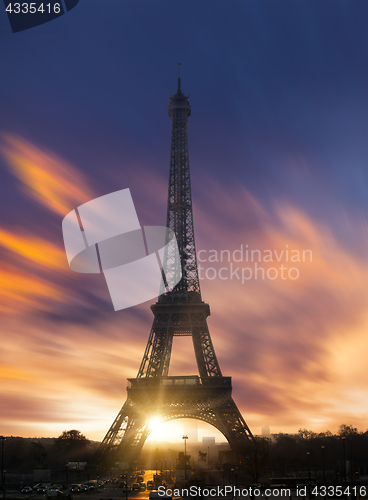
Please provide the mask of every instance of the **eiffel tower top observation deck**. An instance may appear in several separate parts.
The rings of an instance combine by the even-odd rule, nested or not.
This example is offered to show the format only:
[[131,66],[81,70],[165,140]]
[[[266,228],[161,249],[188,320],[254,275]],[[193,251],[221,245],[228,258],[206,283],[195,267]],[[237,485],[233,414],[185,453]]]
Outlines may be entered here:
[[[168,113],[172,121],[170,164],[167,216],[166,225],[175,232],[181,259],[182,278],[172,291],[159,297],[159,303],[175,300],[189,302],[201,301],[201,296],[197,264],[193,220],[191,188],[188,145],[187,126],[188,118],[191,114],[191,108],[188,98],[181,90],[180,64],[178,64],[177,92],[170,96],[170,102],[168,106]],[[170,260],[170,256],[167,256],[166,268],[168,273],[174,274],[178,270]]]

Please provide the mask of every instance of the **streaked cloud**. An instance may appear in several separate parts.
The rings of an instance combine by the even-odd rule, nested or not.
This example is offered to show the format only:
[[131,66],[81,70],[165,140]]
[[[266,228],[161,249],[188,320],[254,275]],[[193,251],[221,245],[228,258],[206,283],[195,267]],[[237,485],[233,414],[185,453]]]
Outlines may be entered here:
[[[2,135],[1,151],[11,172],[22,182],[18,186],[30,199],[30,210],[17,226],[0,228],[0,245],[2,249],[2,264],[3,272],[0,278],[1,294],[3,298],[0,309],[4,313],[30,314],[33,310],[57,314],[60,309],[72,303],[86,306],[85,300],[82,296],[84,287],[88,287],[88,279],[78,281],[75,273],[71,272],[68,266],[61,235],[61,220],[69,210],[93,197],[93,193],[85,176],[76,168],[54,153],[44,151],[18,135],[6,133]],[[32,220],[32,204],[35,202],[58,216],[60,229],[55,236],[54,225],[45,225],[37,219]],[[95,295],[99,295],[98,286]],[[75,286],[70,285],[74,280]]]
[[32,263],[37,264],[45,268],[66,270],[67,266],[64,249],[45,239],[37,236],[29,232],[22,232],[22,234],[18,234],[4,229],[0,229],[0,245],[9,251],[10,251],[13,257],[18,256]]
[[25,193],[30,197],[49,209],[63,216],[76,206],[95,197],[84,175],[78,171],[74,167],[54,153],[42,150],[19,135],[4,133],[2,135],[3,143],[1,147],[1,151],[11,171],[22,183]]
[[14,367],[9,365],[0,363],[0,379],[19,380],[32,380],[33,376],[23,369]]
[[[292,264],[284,260],[258,263],[266,270],[271,267],[297,266],[301,274],[297,280],[252,279],[243,283],[237,280],[204,279],[201,284],[203,298],[210,303],[212,313],[209,323],[215,346],[224,374],[232,375],[235,397],[249,425],[255,429],[267,424],[274,430],[297,431],[298,425],[319,430],[328,428],[336,429],[341,421],[353,421],[357,427],[364,429],[368,397],[368,380],[364,364],[368,352],[363,340],[368,324],[366,309],[367,300],[368,260],[366,256],[359,257],[338,238],[326,223],[315,220],[299,208],[288,203],[275,200],[272,212],[258,202],[241,186],[231,186],[232,199],[226,202],[227,194],[221,195],[222,186],[212,184],[212,192],[217,202],[202,218],[202,206],[196,227],[200,242],[197,248],[234,249],[247,244],[250,249],[273,249],[279,254],[284,249],[311,249],[313,257],[311,261]],[[351,232],[355,231],[361,247],[368,247],[367,233],[361,230],[365,222],[345,213],[345,221]],[[204,265],[219,268],[229,264],[208,262]],[[252,267],[252,262],[235,264],[241,267]]]
[[[201,182],[209,188],[194,208],[197,250],[229,250],[231,254],[242,245],[250,249],[269,250],[283,256],[280,262],[259,262],[264,269],[292,265],[285,261],[286,250],[311,250],[312,259],[292,264],[299,268],[299,279],[293,280],[249,279],[244,284],[238,279],[204,279],[201,283],[203,299],[210,304],[212,314],[208,321],[215,348],[224,376],[232,376],[235,400],[252,430],[259,433],[261,425],[270,425],[273,431],[296,432],[299,427],[335,430],[343,422],[349,422],[364,430],[368,381],[364,375],[366,354],[365,335],[368,324],[366,313],[368,263],[366,258],[355,255],[326,223],[315,219],[299,207],[279,199],[271,200],[268,206],[240,185],[220,184],[212,178],[203,178]],[[9,254],[4,281],[4,310],[26,312],[15,320],[8,316],[7,329],[9,335],[4,343],[1,375],[5,398],[5,429],[17,429],[19,433],[56,435],[70,425],[81,429],[92,438],[101,439],[125,400],[125,378],[136,376],[152,322],[148,304],[119,313],[103,308],[105,283],[90,280],[95,278],[74,274],[67,268],[63,248],[45,237],[23,229],[1,230],[2,244]],[[157,213],[162,212],[166,181],[140,166],[133,181],[137,194],[135,201],[143,223],[157,223]],[[175,339],[170,374],[196,374],[194,352],[189,338]],[[367,245],[367,233],[359,229],[366,224],[345,214],[345,226],[360,239],[361,245]],[[217,270],[228,263],[205,262],[204,266],[211,266]],[[243,267],[253,263],[242,262],[235,265]]]
[[128,312],[117,317],[112,310],[112,321],[100,320],[95,321],[93,327],[80,325],[68,325],[55,323],[40,315],[34,315],[26,330],[24,319],[15,316],[5,319],[3,325],[8,334],[3,340],[3,347],[0,357],[0,373],[2,388],[2,427],[5,433],[13,429],[13,434],[26,432],[30,435],[52,436],[62,432],[68,424],[82,425],[90,437],[100,438],[107,424],[119,409],[124,392],[127,378],[136,376],[142,352],[140,333],[145,332],[146,321]]
[[23,311],[28,311],[33,308],[44,310],[51,310],[55,307],[51,305],[53,301],[60,301],[64,302],[68,300],[65,291],[62,291],[59,286],[55,286],[49,281],[39,278],[35,275],[29,274],[23,271],[19,273],[19,269],[13,266],[9,266],[8,269],[2,271],[0,278],[0,291],[2,299],[0,309],[3,312],[13,313]]

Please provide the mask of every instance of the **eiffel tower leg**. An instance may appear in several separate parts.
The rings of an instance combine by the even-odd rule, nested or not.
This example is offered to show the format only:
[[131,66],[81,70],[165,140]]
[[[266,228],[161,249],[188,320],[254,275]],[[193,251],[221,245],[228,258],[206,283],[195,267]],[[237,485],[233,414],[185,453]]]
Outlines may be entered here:
[[140,378],[145,376],[149,377],[164,376],[168,375],[173,340],[173,336],[170,330],[170,323],[171,315],[166,313],[167,314],[159,314],[155,317],[145,351],[137,377]]
[[117,445],[121,440],[125,432],[128,425],[128,401],[126,401],[104,438],[101,445],[102,449],[109,447],[113,447]]
[[[123,461],[130,462],[139,455],[144,442],[148,434],[147,429],[147,422],[145,422],[139,412],[133,410],[131,402],[128,398],[102,442],[101,449],[102,454],[108,451],[112,456],[112,458],[118,461]],[[144,439],[142,443],[142,436]]]
[[226,401],[222,403],[220,408],[216,409],[215,413],[221,427],[225,430],[223,432],[229,443],[231,448],[237,456],[242,456],[244,453],[246,444],[250,441],[248,440],[254,438],[248,426],[244,420],[232,397],[229,397]]
[[195,354],[199,372],[201,377],[221,377],[222,375],[212,342],[209,331],[206,319],[208,314],[205,306],[201,311],[190,313],[190,318],[192,337]]

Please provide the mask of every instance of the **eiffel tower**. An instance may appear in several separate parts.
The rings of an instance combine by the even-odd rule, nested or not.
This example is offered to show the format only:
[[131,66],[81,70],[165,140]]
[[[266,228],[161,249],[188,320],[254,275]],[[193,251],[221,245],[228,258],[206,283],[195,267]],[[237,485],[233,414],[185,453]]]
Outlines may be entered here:
[[[194,418],[211,424],[225,436],[236,455],[240,458],[246,445],[253,436],[236,405],[232,397],[231,377],[223,377],[213,346],[206,319],[210,314],[210,306],[202,300],[197,266],[194,233],[187,132],[187,121],[192,112],[188,97],[181,91],[180,64],[176,94],[170,96],[168,113],[172,121],[170,169],[167,216],[167,226],[175,232],[181,260],[182,277],[173,288],[160,295],[157,302],[150,307],[155,317],[137,377],[128,379],[127,400],[103,440],[101,447],[102,453],[131,464],[136,462],[150,430],[149,421],[157,417],[163,422],[181,418]],[[187,376],[168,376],[172,346],[174,336],[188,336],[192,338],[199,375]],[[167,273],[173,277],[178,266],[170,265],[170,255],[165,255]]]

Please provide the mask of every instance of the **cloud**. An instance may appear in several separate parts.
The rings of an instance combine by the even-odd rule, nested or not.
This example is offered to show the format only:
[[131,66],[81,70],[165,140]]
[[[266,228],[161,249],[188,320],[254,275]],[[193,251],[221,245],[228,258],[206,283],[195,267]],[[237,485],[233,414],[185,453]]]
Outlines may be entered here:
[[29,274],[25,272],[20,273],[18,268],[9,265],[8,269],[3,269],[0,278],[0,288],[1,300],[0,311],[8,313],[13,313],[23,311],[28,311],[34,309],[52,310],[52,302],[66,302],[68,299],[66,292],[62,291],[60,287],[54,285],[46,280],[39,278],[35,275]]
[[29,262],[36,264],[44,268],[66,271],[67,265],[64,249],[43,238],[34,235],[33,233],[22,231],[22,234],[18,234],[4,229],[0,229],[0,244],[9,251],[11,252],[13,257],[18,256],[25,259]]
[[[363,429],[368,397],[365,364],[367,353],[365,338],[368,322],[366,314],[368,266],[366,256],[359,257],[341,242],[326,223],[315,219],[298,207],[283,200],[275,200],[267,206],[240,185],[222,185],[204,177],[200,182],[208,188],[194,207],[197,250],[230,250],[230,255],[242,245],[252,249],[269,250],[283,256],[280,262],[258,262],[265,270],[282,265],[299,267],[299,279],[249,279],[243,285],[239,279],[205,279],[201,281],[202,297],[212,308],[208,323],[223,375],[232,376],[234,398],[253,432],[260,432],[261,425],[270,425],[273,431],[296,432],[301,426],[316,430],[335,429],[344,421]],[[20,311],[28,311],[24,317],[8,318],[5,328],[7,335],[3,344],[4,394],[13,398],[2,418],[12,433],[57,435],[70,424],[97,440],[102,438],[125,400],[125,379],[136,376],[153,320],[147,303],[131,310],[114,312],[103,284],[88,276],[63,271],[61,249],[49,242],[49,256],[44,262],[38,253],[47,249],[47,237],[32,236],[30,232],[6,230],[4,245],[13,257],[7,280],[8,294],[5,303],[9,307],[17,299]],[[197,373],[191,338],[174,338],[170,375]],[[142,185],[146,186],[139,195],[139,174],[137,170],[136,188],[143,218],[155,223],[156,212],[162,210],[162,203],[155,205],[155,197],[147,186],[151,181],[162,197],[165,180],[146,173]],[[286,250],[311,250],[313,258],[300,262],[286,261]],[[360,225],[346,214],[345,225],[356,232],[362,246],[367,244],[367,232],[360,232]],[[226,262],[204,262],[203,267],[219,269],[230,264]],[[21,274],[16,267],[23,260],[35,269]],[[239,268],[253,266],[254,262],[236,263]],[[17,411],[16,416],[10,409],[12,405]]]
[[22,181],[21,188],[32,199],[57,215],[59,222],[56,232],[53,224],[45,224],[39,220],[33,220],[30,213],[25,213],[19,226],[0,229],[0,244],[5,250],[2,254],[2,264],[3,272],[0,282],[1,292],[3,299],[0,309],[3,313],[11,314],[16,313],[26,315],[41,311],[56,315],[76,316],[75,308],[80,308],[80,315],[85,316],[85,309],[94,308],[97,300],[101,306],[105,300],[103,292],[106,286],[102,277],[94,278],[78,275],[69,269],[62,240],[61,229],[61,221],[63,216],[76,206],[94,197],[86,179],[77,169],[55,154],[43,151],[20,136],[8,133],[2,135],[2,143],[1,150],[8,163],[10,170]]
[[34,200],[56,213],[65,216],[70,210],[95,197],[84,176],[71,165],[54,153],[43,151],[19,135],[2,133],[3,144],[1,150],[12,173],[22,182],[25,193]]
[[[228,195],[224,187],[209,181],[211,195],[216,201],[209,210],[210,200],[206,200],[196,209],[197,250],[206,249],[208,257],[210,249],[229,249],[231,253],[242,245],[250,249],[270,250],[284,253],[280,263],[274,257],[272,262],[257,262],[257,253],[254,261],[263,268],[295,267],[299,268],[299,278],[282,280],[280,274],[276,280],[262,279],[262,275],[242,282],[235,277],[225,280],[204,278],[201,282],[202,298],[211,305],[210,329],[223,374],[233,376],[234,395],[249,425],[256,429],[265,424],[282,431],[297,430],[298,426],[312,427],[317,430],[336,428],[343,421],[351,421],[361,428],[367,410],[368,386],[364,361],[368,353],[363,341],[368,325],[366,310],[367,299],[368,261],[366,255],[359,257],[338,239],[327,224],[313,218],[296,206],[281,200],[274,201],[272,209],[267,209],[241,186],[231,186]],[[346,224],[356,232],[361,247],[368,246],[367,233],[359,231],[365,222],[346,215]],[[286,260],[286,250],[311,250],[312,259],[292,263]],[[202,262],[204,269],[211,267],[218,272],[221,267],[230,268],[225,257],[224,262]],[[246,262],[236,263],[234,267],[250,267],[254,273],[255,262]]]
[[147,321],[131,313],[116,315],[112,312],[112,321],[100,320],[95,321],[93,327],[81,325],[68,325],[56,324],[41,316],[33,316],[25,331],[24,319],[16,316],[7,318],[2,325],[8,334],[3,340],[0,358],[0,373],[2,388],[2,422],[5,429],[13,429],[12,433],[19,434],[24,432],[51,436],[60,434],[66,426],[74,424],[78,427],[83,427],[90,437],[102,438],[106,427],[115,416],[123,402],[126,378],[136,376],[142,355],[142,334],[146,337]]
[[0,378],[2,379],[15,380],[33,380],[33,376],[23,369],[14,367],[7,364],[4,364],[0,363]]

